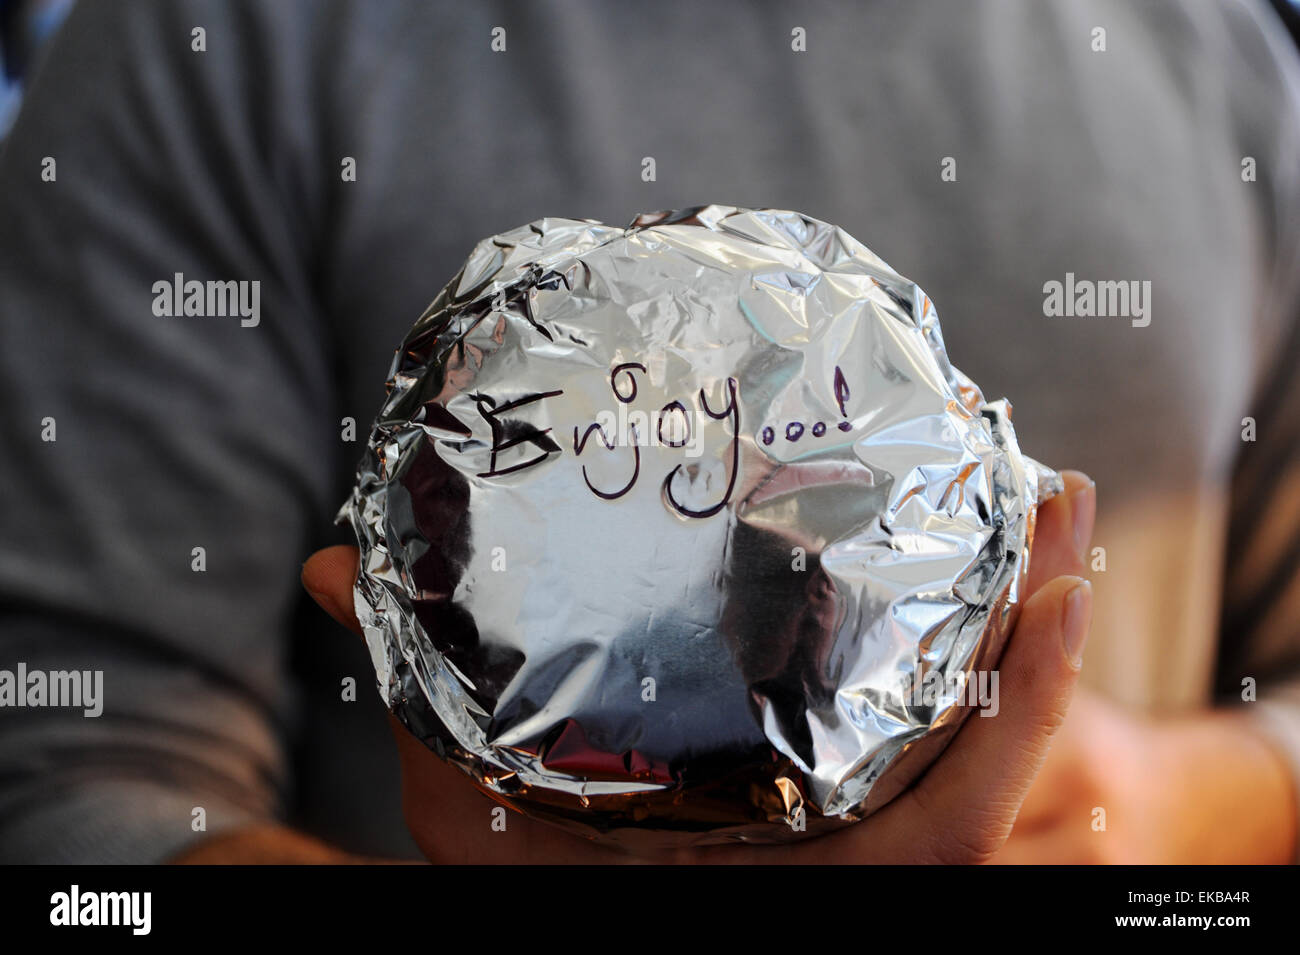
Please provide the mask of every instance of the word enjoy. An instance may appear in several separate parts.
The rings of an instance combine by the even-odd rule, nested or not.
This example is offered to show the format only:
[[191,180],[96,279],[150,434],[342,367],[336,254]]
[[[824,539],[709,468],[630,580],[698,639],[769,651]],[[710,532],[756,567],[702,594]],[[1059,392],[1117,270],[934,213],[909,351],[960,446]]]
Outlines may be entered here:
[[[601,447],[610,454],[625,449],[629,457],[628,478],[620,484],[603,485],[593,480],[584,460],[582,467],[583,480],[593,495],[604,500],[616,500],[630,493],[641,478],[641,447],[653,443],[672,449],[687,449],[688,457],[698,454],[701,428],[709,421],[730,422],[728,481],[718,501],[704,507],[690,507],[680,499],[674,484],[684,465],[676,464],[662,479],[661,485],[666,502],[678,513],[689,518],[707,518],[721,511],[730,501],[739,477],[741,418],[737,379],[728,377],[722,407],[714,408],[704,387],[694,396],[703,417],[692,413],[684,399],[673,399],[654,412],[600,413],[596,421],[572,428],[572,451],[578,459]],[[562,450],[549,428],[538,428],[510,415],[520,408],[564,394],[563,388],[528,395],[503,403],[482,392],[470,393],[479,413],[488,424],[492,435],[488,469],[477,474],[484,478],[500,477],[534,467]],[[637,374],[647,375],[647,367],[639,362],[626,362],[616,365],[609,374],[609,388],[621,407],[633,405],[639,394]],[[836,425],[840,431],[852,431],[845,406],[851,391],[842,370],[836,366],[832,389],[843,420]],[[792,421],[784,427],[785,440],[796,443],[808,431],[817,439],[827,434],[827,423],[815,421],[809,430],[802,421]],[[539,452],[521,461],[502,465],[501,454],[526,443]],[[768,447],[776,440],[776,429],[766,425],[759,438]],[[643,434],[640,427],[653,428],[653,434]]]

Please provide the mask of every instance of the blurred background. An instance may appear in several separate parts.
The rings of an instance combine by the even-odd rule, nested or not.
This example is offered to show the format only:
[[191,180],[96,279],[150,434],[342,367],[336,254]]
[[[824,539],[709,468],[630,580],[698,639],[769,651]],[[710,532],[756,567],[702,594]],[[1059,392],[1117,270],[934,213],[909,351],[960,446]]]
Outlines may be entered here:
[[[952,360],[992,397],[1010,396],[1023,448],[1043,462],[1086,471],[1098,484],[1097,530],[1088,557],[1097,597],[1082,696],[1003,861],[1293,861],[1300,754],[1300,344],[1300,8],[1286,1],[1118,3],[668,4],[651,12],[598,3],[90,3],[2,0],[0,21],[0,414],[8,456],[0,466],[0,667],[101,668],[108,696],[102,718],[33,709],[0,713],[0,861],[162,861],[219,834],[276,824],[342,853],[414,858],[401,817],[397,765],[366,655],[300,593],[297,570],[313,548],[347,539],[331,522],[348,489],[364,435],[379,403],[393,347],[480,238],[550,214],[626,223],[638,212],[711,202],[794,209],[845,227],[935,300]],[[154,283],[177,275],[261,282],[261,321],[165,320],[151,310]],[[1150,282],[1150,322],[1048,315],[1046,286],[1067,279]],[[1111,840],[1092,840],[1086,819],[1093,804],[1123,806]],[[356,702],[339,700],[345,678],[359,685]]]

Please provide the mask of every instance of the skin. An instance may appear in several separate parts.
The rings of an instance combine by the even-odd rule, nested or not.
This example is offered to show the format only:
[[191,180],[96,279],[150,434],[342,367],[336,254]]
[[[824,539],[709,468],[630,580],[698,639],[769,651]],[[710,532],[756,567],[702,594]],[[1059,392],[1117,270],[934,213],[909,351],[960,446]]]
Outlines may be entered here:
[[[999,666],[1001,710],[995,718],[969,718],[940,758],[915,785],[882,810],[849,829],[785,846],[729,846],[676,850],[638,857],[591,843],[512,811],[505,832],[491,830],[491,811],[497,805],[390,719],[402,764],[404,803],[412,835],[426,856],[435,863],[611,863],[650,862],[757,863],[918,863],[1176,861],[1284,861],[1294,849],[1295,821],[1287,771],[1279,756],[1231,716],[1212,712],[1177,723],[1157,724],[1132,718],[1090,694],[1082,694],[1078,711],[1066,722],[1091,613],[1091,586],[1082,576],[1095,514],[1095,488],[1085,474],[1065,472],[1066,492],[1041,507],[1024,607]],[[182,862],[349,862],[358,860],[288,829],[269,824],[214,837],[181,857]],[[360,635],[350,598],[359,558],[355,547],[319,550],[303,567],[303,585],[338,622]],[[1093,809],[1106,808],[1107,829],[1095,831]]]
[[[1214,710],[1168,719],[1152,719],[1132,714],[1092,692],[1078,690],[1070,714],[1024,804],[1011,837],[993,861],[1012,864],[1084,863],[1089,864],[1282,864],[1294,861],[1296,850],[1296,815],[1292,779],[1285,761],[1247,720],[1232,712]],[[1097,807],[1106,810],[1105,830],[1093,826]]]
[[[1078,688],[1067,718],[1023,805],[1009,840],[992,858],[998,864],[1280,864],[1294,861],[1297,853],[1297,796],[1288,762],[1241,712],[1215,708],[1160,719],[1132,713],[1087,688]],[[1092,528],[1096,495],[1076,492],[1066,497],[1069,506],[1090,512],[1074,515],[1069,524]],[[1077,541],[1078,563],[1062,570],[1083,573],[1088,543]],[[1098,809],[1105,810],[1104,829],[1100,824]]]

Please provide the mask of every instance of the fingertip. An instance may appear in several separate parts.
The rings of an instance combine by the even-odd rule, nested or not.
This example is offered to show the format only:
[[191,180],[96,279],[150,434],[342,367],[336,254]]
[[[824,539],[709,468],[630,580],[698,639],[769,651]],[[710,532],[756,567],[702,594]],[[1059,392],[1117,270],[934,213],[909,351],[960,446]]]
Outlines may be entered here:
[[1029,561],[1027,594],[1034,594],[1051,580],[1063,574],[1080,575],[1086,571],[1088,546],[1091,540],[1095,513],[1094,484],[1079,472],[1066,472],[1065,490],[1044,503],[1038,510]]
[[355,546],[337,545],[317,550],[303,563],[302,574],[304,586],[313,585],[310,589],[326,592],[336,588],[344,579],[350,585],[356,574],[359,562],[359,551]]
[[1069,499],[1070,520],[1073,548],[1079,560],[1081,569],[1086,567],[1089,546],[1095,526],[1096,508],[1096,485],[1091,479],[1079,472],[1071,472],[1071,479],[1067,484],[1067,492]]
[[355,633],[362,633],[352,605],[351,594],[359,563],[359,553],[357,548],[348,546],[334,546],[314,552],[303,565],[300,577],[303,587],[316,602],[337,621]]
[[315,551],[303,562],[300,573],[300,580],[305,589],[314,595],[321,592],[321,561],[324,551]]
[[1006,674],[1004,678],[1023,691],[1049,698],[1073,683],[1079,669],[1082,646],[1086,636],[1091,603],[1091,585],[1084,577],[1063,573],[1049,580],[1024,603],[1001,665]]
[[1083,652],[1089,633],[1092,603],[1092,584],[1087,579],[1076,577],[1066,577],[1068,588],[1061,601],[1061,626],[1067,663],[1076,671],[1081,668]]
[[1068,469],[1060,472],[1065,486],[1065,494],[1070,495],[1084,489],[1095,488],[1095,482],[1087,473],[1073,469]]

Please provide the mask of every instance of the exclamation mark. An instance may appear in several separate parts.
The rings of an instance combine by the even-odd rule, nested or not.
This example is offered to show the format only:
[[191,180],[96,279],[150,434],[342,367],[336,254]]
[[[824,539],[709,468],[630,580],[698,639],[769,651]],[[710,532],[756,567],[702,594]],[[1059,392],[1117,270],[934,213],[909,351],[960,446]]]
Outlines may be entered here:
[[[846,402],[850,395],[850,390],[840,367],[836,365],[834,380],[834,392],[841,416],[847,419]],[[852,424],[845,419],[838,424],[839,430],[846,432],[852,430]]]

